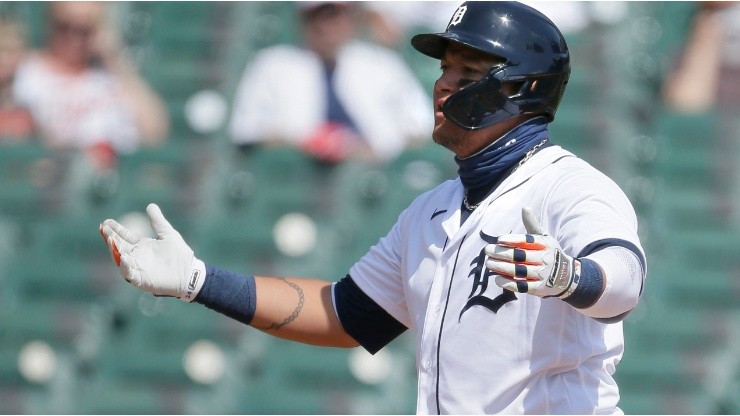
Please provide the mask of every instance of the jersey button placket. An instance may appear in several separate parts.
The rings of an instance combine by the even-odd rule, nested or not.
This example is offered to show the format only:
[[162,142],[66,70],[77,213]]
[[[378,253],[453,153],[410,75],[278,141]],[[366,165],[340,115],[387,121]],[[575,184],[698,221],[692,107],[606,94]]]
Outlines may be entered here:
[[422,342],[419,366],[419,395],[427,395],[435,391],[436,376],[435,367],[435,363],[437,352],[437,338],[439,333],[440,321],[441,303],[445,294],[445,285],[447,269],[442,263],[437,267],[430,291],[428,308],[426,312],[425,323],[422,338]]

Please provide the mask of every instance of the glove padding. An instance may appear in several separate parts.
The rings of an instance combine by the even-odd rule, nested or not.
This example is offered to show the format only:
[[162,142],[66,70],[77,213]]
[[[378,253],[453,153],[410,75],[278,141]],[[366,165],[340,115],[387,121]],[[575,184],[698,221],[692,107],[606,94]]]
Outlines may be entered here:
[[500,236],[495,244],[490,244],[485,247],[485,252],[488,257],[485,264],[487,268],[497,275],[494,280],[498,286],[511,291],[521,293],[527,293],[541,297],[550,297],[555,296],[564,299],[571,295],[577,286],[580,273],[580,262],[564,253],[555,239],[547,234],[545,229],[538,221],[531,209],[524,207],[522,211],[522,217],[525,228],[528,234],[511,234]]
[[113,259],[125,280],[134,286],[154,295],[175,297],[190,303],[201,289],[205,276],[205,264],[194,256],[194,252],[185,242],[182,237],[165,218],[157,204],[148,204],[146,211],[152,228],[156,235],[155,239],[142,236],[129,230],[113,219],[107,219],[100,225],[99,230],[107,245]]

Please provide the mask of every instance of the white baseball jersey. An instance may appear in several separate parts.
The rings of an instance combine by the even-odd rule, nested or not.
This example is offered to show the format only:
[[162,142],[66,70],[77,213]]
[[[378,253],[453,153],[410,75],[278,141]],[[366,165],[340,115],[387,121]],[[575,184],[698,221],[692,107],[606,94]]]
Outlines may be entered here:
[[350,270],[351,277],[365,293],[396,319],[414,332],[418,373],[418,413],[482,414],[486,413],[543,414],[622,413],[618,406],[619,390],[612,376],[623,352],[622,323],[604,324],[584,315],[568,304],[556,298],[544,298],[505,291],[496,285],[490,271],[484,267],[484,247],[502,234],[526,233],[521,218],[522,206],[532,207],[549,234],[556,238],[565,252],[574,257],[596,242],[619,240],[634,244],[642,254],[638,237],[636,216],[628,199],[612,180],[559,146],[552,146],[539,152],[502,182],[462,224],[460,220],[463,186],[458,179],[448,181],[417,198],[401,215],[391,231]]

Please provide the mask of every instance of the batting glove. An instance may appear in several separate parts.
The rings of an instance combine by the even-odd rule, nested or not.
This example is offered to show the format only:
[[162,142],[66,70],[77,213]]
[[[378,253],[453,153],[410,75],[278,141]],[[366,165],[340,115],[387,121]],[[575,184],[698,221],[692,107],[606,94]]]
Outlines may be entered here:
[[530,208],[522,208],[522,217],[525,228],[528,234],[512,234],[500,236],[495,244],[490,244],[485,247],[485,253],[489,257],[486,261],[486,267],[496,274],[495,282],[498,286],[511,291],[521,293],[527,293],[541,297],[558,297],[564,300],[576,290],[580,276],[580,262],[564,253],[555,239],[548,235],[533,213]]
[[165,218],[157,204],[149,204],[146,209],[150,224],[157,238],[144,237],[127,229],[115,220],[107,219],[100,226],[99,230],[107,245],[114,261],[124,279],[135,287],[158,296],[176,297],[186,302],[192,302],[201,288],[205,278],[205,264],[194,256],[194,252],[185,242],[182,237]]

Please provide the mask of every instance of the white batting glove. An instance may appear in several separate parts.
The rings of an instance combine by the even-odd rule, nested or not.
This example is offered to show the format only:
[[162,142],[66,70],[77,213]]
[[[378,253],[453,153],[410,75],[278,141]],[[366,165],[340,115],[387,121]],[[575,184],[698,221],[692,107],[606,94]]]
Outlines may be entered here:
[[531,209],[522,208],[522,217],[525,228],[528,234],[512,234],[500,236],[496,244],[490,244],[485,247],[485,253],[489,257],[486,261],[486,267],[496,274],[495,282],[498,286],[511,291],[521,293],[527,293],[541,297],[550,297],[555,296],[564,299],[571,295],[576,288],[580,277],[580,261],[565,254],[560,248],[556,240],[551,236],[547,235],[543,226],[539,223]]
[[194,256],[194,252],[185,242],[181,236],[164,217],[159,207],[155,204],[149,204],[146,209],[150,224],[157,237],[155,239],[144,237],[127,229],[115,220],[107,219],[100,226],[99,230],[109,248],[113,259],[125,280],[136,287],[157,296],[167,296],[176,297],[186,302],[192,302],[202,287],[206,275],[205,264]]

